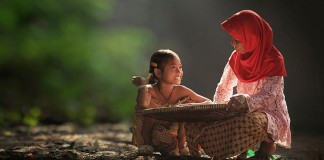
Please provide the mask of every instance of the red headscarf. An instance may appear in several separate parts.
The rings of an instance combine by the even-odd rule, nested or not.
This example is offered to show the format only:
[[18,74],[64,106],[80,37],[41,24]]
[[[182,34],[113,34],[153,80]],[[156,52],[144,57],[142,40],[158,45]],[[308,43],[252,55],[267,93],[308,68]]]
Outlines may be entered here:
[[271,28],[269,24],[262,18],[256,13],[250,10],[244,10],[235,14],[221,24],[222,28],[226,31],[235,39],[241,42],[244,46],[247,53],[241,54],[234,50],[229,60],[230,65],[238,79],[242,82],[252,82],[257,81],[265,77],[270,76],[287,76],[284,63],[284,58],[278,50],[273,44],[273,33]]

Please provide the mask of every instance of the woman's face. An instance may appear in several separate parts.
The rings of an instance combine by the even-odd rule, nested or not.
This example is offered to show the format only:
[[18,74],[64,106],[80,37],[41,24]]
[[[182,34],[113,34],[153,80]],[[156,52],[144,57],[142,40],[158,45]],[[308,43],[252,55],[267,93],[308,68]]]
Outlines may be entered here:
[[244,43],[242,43],[239,41],[233,38],[231,42],[231,44],[234,48],[235,50],[241,54],[245,54],[246,53],[245,48],[243,44]]

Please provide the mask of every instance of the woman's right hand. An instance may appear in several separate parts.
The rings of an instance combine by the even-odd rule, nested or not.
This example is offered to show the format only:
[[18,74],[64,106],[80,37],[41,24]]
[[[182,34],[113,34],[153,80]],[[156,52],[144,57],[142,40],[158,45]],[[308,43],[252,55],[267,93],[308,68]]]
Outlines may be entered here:
[[233,95],[230,99],[230,100],[227,105],[229,107],[227,108],[228,110],[235,109],[233,110],[237,109],[240,109],[245,107],[249,107],[247,106],[246,95],[242,94],[235,94],[237,95]]

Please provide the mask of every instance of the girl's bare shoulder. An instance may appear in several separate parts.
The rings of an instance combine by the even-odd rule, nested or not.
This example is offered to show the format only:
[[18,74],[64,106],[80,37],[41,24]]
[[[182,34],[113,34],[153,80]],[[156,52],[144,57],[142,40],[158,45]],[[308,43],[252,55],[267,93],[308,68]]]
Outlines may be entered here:
[[183,85],[176,85],[174,86],[176,90],[177,89],[179,91],[183,92],[187,91],[191,91],[191,89]]

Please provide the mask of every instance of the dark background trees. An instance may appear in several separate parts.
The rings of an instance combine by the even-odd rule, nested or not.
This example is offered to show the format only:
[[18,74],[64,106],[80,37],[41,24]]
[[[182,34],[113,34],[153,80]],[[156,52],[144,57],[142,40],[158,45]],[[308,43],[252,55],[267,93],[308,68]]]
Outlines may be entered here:
[[0,124],[6,125],[11,124],[22,124],[35,125],[40,122],[60,123],[68,121],[79,122],[83,124],[90,124],[95,121],[118,121],[132,113],[129,105],[134,104],[134,98],[136,94],[131,87],[129,75],[136,73],[142,61],[140,57],[142,50],[151,44],[149,32],[139,27],[127,26],[112,26],[107,22],[112,16],[116,2],[111,0],[107,1],[90,1],[84,0],[78,1],[35,0],[31,1],[13,0],[0,1],[0,101]]

